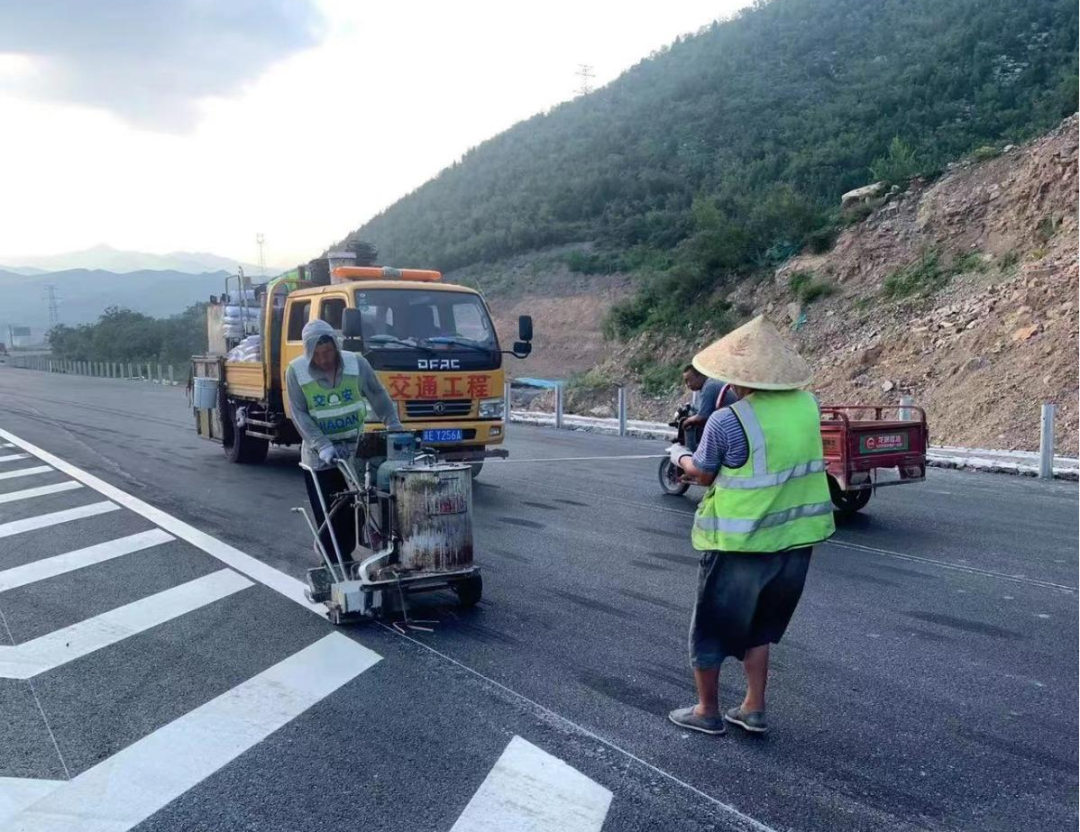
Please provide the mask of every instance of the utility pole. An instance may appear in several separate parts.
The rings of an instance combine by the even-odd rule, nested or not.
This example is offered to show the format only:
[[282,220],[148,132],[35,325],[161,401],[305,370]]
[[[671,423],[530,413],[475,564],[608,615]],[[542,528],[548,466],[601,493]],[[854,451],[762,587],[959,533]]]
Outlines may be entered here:
[[257,233],[255,238],[258,248],[258,262],[260,277],[265,278],[265,262],[264,253],[265,235],[261,233]]
[[58,301],[56,290],[57,287],[53,284],[49,284],[44,287],[45,291],[48,311],[49,330],[54,328],[59,324]]
[[580,80],[579,86],[577,91],[579,95],[586,95],[592,92],[593,89],[591,81],[595,76],[593,72],[594,66],[586,64],[579,64],[576,74]]

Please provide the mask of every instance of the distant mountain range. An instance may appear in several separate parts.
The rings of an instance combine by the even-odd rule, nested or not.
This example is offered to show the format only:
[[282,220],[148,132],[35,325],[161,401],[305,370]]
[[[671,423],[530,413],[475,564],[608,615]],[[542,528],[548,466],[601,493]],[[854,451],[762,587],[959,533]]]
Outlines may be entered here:
[[[75,269],[98,269],[120,274],[151,270],[158,271],[172,271],[194,274],[221,271],[235,272],[239,265],[250,275],[258,275],[259,266],[209,253],[180,251],[161,254],[122,250],[106,245],[99,245],[88,249],[61,254],[10,258],[11,265],[0,265],[0,271],[24,275],[38,275],[44,273]],[[267,265],[267,273],[275,274],[283,269]]]
[[143,270],[121,273],[98,269],[69,269],[65,270],[24,274],[0,270],[0,341],[7,341],[8,326],[31,327],[35,339],[43,338],[49,324],[49,315],[46,286],[54,286],[60,324],[75,325],[94,321],[109,306],[125,307],[156,317],[166,317],[180,312],[192,304],[224,291],[225,280],[233,269],[189,273],[177,270]]

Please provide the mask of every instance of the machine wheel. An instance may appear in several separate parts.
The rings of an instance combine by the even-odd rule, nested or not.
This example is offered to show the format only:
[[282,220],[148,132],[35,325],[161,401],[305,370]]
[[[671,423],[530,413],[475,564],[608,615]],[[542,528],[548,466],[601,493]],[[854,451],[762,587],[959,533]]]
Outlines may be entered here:
[[476,575],[457,582],[453,584],[453,590],[457,595],[461,606],[468,608],[474,607],[481,600],[483,588],[483,581],[481,575]]
[[835,479],[831,475],[828,479],[831,499],[839,516],[844,517],[850,517],[866,506],[872,495],[872,489],[862,489],[854,491],[843,491]]
[[658,474],[660,485],[665,494],[675,496],[679,496],[685,494],[689,488],[689,484],[679,481],[681,469],[673,465],[670,459],[663,459],[660,464]]
[[479,476],[484,466],[484,462],[482,461],[470,463],[470,475],[472,480],[476,480]]
[[267,440],[248,436],[246,430],[236,425],[234,407],[227,403],[224,408],[222,421],[223,433],[223,446],[226,456],[230,462],[241,464],[258,464],[264,461],[268,452],[269,444]]

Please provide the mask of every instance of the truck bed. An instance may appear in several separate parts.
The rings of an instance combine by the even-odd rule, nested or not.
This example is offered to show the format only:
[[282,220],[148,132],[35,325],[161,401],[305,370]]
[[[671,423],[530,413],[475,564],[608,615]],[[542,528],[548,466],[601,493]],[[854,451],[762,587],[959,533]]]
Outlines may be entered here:
[[265,377],[263,364],[251,362],[234,362],[224,361],[225,381],[228,395],[233,397],[259,401],[265,400],[267,393],[265,386]]

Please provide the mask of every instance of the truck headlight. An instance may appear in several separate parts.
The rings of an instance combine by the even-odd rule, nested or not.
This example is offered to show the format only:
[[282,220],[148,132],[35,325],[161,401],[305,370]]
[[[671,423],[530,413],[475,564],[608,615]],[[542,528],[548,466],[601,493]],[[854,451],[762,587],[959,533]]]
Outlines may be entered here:
[[480,419],[500,419],[504,417],[504,401],[502,397],[498,398],[484,399],[480,402],[478,414]]

